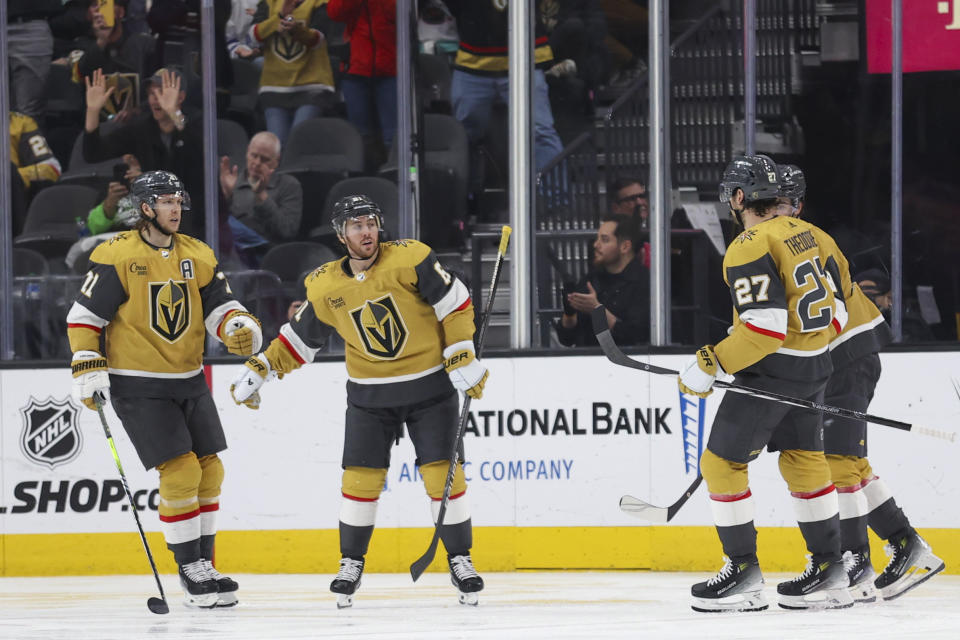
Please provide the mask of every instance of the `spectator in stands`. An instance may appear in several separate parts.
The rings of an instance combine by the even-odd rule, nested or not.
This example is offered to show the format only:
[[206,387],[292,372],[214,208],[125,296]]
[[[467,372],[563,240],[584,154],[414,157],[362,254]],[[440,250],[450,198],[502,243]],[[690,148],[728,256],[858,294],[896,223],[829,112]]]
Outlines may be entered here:
[[550,85],[551,101],[555,117],[562,120],[562,113],[569,113],[576,123],[576,130],[592,125],[593,104],[596,89],[606,81],[609,65],[609,54],[604,42],[607,32],[606,18],[597,0],[561,0],[544,6],[545,12],[543,18],[549,38],[549,43],[557,62],[545,72]]
[[648,228],[649,204],[649,194],[644,180],[635,176],[619,177],[611,182],[607,192],[610,196],[610,213],[630,215],[638,219],[641,230]]
[[156,42],[152,36],[147,34],[129,32],[124,25],[129,0],[114,0],[112,21],[101,12],[99,0],[89,0],[89,13],[94,39],[83,50],[82,56],[77,64],[77,70],[80,77],[89,77],[95,69],[101,69],[105,74],[122,73],[135,73],[142,79],[157,68]]
[[262,68],[263,64],[262,53],[257,42],[253,38],[251,31],[253,20],[259,0],[233,0],[231,6],[231,13],[225,28],[226,46],[231,58],[250,60]]
[[73,268],[76,261],[82,254],[90,252],[101,242],[121,231],[134,228],[141,218],[137,202],[130,196],[129,187],[133,180],[143,172],[136,157],[131,154],[124,154],[121,162],[115,165],[113,178],[108,184],[105,199],[88,212],[86,225],[90,235],[82,237],[70,247],[64,260],[68,267]]
[[24,187],[32,193],[46,185],[58,180],[62,171],[60,163],[51,150],[42,132],[33,118],[27,115],[11,111],[9,116],[11,159],[16,166],[23,181]]
[[246,266],[257,269],[262,258],[272,245],[295,239],[299,229],[302,212],[302,189],[297,179],[289,175],[275,172],[281,157],[281,145],[277,136],[269,132],[260,132],[251,139],[246,152],[246,167],[241,170],[231,163],[227,156],[221,157],[219,178],[221,197],[221,214],[228,213],[228,223],[237,255]]
[[[508,46],[507,11],[505,7],[498,8],[496,2],[465,0],[447,0],[446,4],[456,19],[460,38],[460,47],[456,55],[451,90],[454,116],[463,123],[470,143],[474,145],[487,134],[493,105],[497,101],[505,101],[508,94]],[[537,0],[537,18],[535,26],[534,62],[536,67],[533,76],[535,90],[533,109],[535,158],[536,166],[539,170],[562,151],[562,144],[555,129],[543,70],[551,65],[553,57],[540,16],[542,0]]]
[[43,118],[45,85],[53,53],[53,38],[48,19],[59,14],[63,9],[61,0],[4,0],[8,3],[7,50],[10,78],[10,108],[39,120]]
[[647,69],[645,59],[648,47],[648,11],[645,2],[636,2],[632,0],[600,0],[600,4],[606,17],[608,32],[604,42],[610,52],[614,69],[616,73],[611,80],[612,85],[625,86],[635,82]]
[[[160,69],[147,80],[149,110],[103,136],[100,132],[99,113],[112,93],[101,70],[95,70],[91,77],[85,79],[87,108],[82,143],[84,160],[93,163],[131,154],[138,159],[143,171],[166,170],[183,177],[183,182],[192,193],[203,194],[203,150],[202,121],[198,114],[185,115],[181,109],[187,93],[181,88],[182,77],[178,71],[171,69]],[[185,233],[198,237],[203,237],[203,198],[196,197],[189,215],[184,216],[181,226]]]
[[261,0],[253,20],[252,34],[264,53],[264,62],[260,84],[260,97],[268,130],[276,135],[284,145],[292,127],[305,120],[322,115],[324,107],[332,95],[334,82],[324,34],[318,28],[324,17],[324,0]]
[[874,268],[862,272],[856,275],[853,279],[858,284],[865,295],[870,298],[882,313],[888,313],[892,305],[892,294],[890,277],[884,271]]
[[346,106],[348,119],[358,130],[364,138],[368,148],[379,123],[380,138],[384,150],[389,149],[396,131],[397,123],[396,52],[396,0],[328,0],[327,11],[331,20],[346,23],[346,37],[350,45],[350,58],[340,84]]
[[555,326],[560,343],[569,346],[593,346],[597,344],[591,321],[591,311],[602,303],[606,307],[607,320],[612,334],[618,344],[636,344],[649,342],[649,272],[636,257],[639,232],[635,218],[625,215],[607,215],[599,226],[594,244],[594,269],[578,283],[574,291],[564,292],[564,312]]
[[48,20],[54,40],[53,64],[70,64],[69,57],[74,50],[78,52],[93,40],[90,6],[89,0],[69,0],[64,3],[62,11]]

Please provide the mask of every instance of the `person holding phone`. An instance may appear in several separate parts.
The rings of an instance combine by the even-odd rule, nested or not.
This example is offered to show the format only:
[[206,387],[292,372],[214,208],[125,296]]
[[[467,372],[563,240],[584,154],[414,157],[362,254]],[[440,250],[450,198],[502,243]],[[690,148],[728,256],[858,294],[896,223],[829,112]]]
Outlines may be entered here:
[[140,163],[134,155],[128,153],[122,156],[123,162],[114,166],[113,173],[113,179],[109,182],[105,199],[89,212],[87,219],[87,226],[92,236],[111,231],[116,231],[133,227],[139,217],[137,210],[129,195],[129,183],[142,173]]
[[649,274],[637,256],[637,249],[640,245],[638,222],[635,218],[625,215],[610,214],[605,217],[597,230],[597,236],[593,245],[593,269],[571,290],[565,283],[563,298],[563,314],[555,326],[560,343],[567,346],[593,346],[597,344],[590,318],[590,312],[600,304],[605,305],[609,328],[618,344],[639,344],[649,340]]

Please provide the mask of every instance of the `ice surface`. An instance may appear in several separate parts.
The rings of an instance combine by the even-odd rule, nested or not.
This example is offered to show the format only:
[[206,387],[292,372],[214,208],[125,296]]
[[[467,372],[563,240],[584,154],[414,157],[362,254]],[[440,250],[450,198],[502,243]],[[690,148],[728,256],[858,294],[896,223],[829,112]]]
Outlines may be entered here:
[[703,574],[685,573],[556,571],[484,574],[487,584],[477,608],[459,605],[447,575],[430,573],[415,584],[404,574],[366,574],[352,609],[337,610],[327,575],[233,575],[241,584],[239,607],[201,612],[185,608],[175,576],[162,576],[172,611],[166,616],[153,615],[146,607],[147,598],[157,593],[151,575],[36,578],[0,578],[0,639],[133,640],[137,638],[257,640],[319,638],[555,638],[692,638],[703,640],[722,638],[797,638],[813,640],[832,638],[960,638],[960,576],[937,576],[894,602],[862,605],[842,611],[802,612],[780,610],[775,604],[775,583],[788,576],[767,574],[766,594],[773,607],[765,612],[746,614],[698,614],[689,608],[689,586],[707,576]]

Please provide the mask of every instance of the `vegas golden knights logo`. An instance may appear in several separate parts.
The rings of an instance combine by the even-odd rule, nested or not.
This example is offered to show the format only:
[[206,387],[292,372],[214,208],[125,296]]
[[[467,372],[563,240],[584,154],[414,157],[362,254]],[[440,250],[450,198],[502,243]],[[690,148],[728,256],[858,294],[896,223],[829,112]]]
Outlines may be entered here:
[[273,46],[275,54],[285,62],[290,63],[295,61],[305,53],[306,48],[303,44],[287,34],[283,34],[277,33],[273,40]]
[[170,343],[174,342],[182,336],[190,324],[190,302],[189,291],[185,282],[171,280],[164,283],[150,283],[150,314],[151,328]]
[[352,318],[365,349],[369,354],[379,358],[390,359],[397,357],[401,352],[408,336],[407,329],[391,295],[389,294],[376,301],[366,301],[364,305],[350,312]]

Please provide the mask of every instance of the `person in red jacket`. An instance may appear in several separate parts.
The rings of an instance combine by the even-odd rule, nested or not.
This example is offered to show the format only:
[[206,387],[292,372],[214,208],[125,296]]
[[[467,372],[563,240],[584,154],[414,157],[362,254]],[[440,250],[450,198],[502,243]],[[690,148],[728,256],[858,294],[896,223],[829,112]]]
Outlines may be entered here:
[[329,0],[326,9],[331,20],[346,23],[346,37],[350,44],[350,57],[341,81],[341,90],[345,101],[348,118],[370,145],[377,128],[375,120],[379,122],[380,137],[385,149],[389,149],[395,134],[397,125],[396,62],[396,0]]

